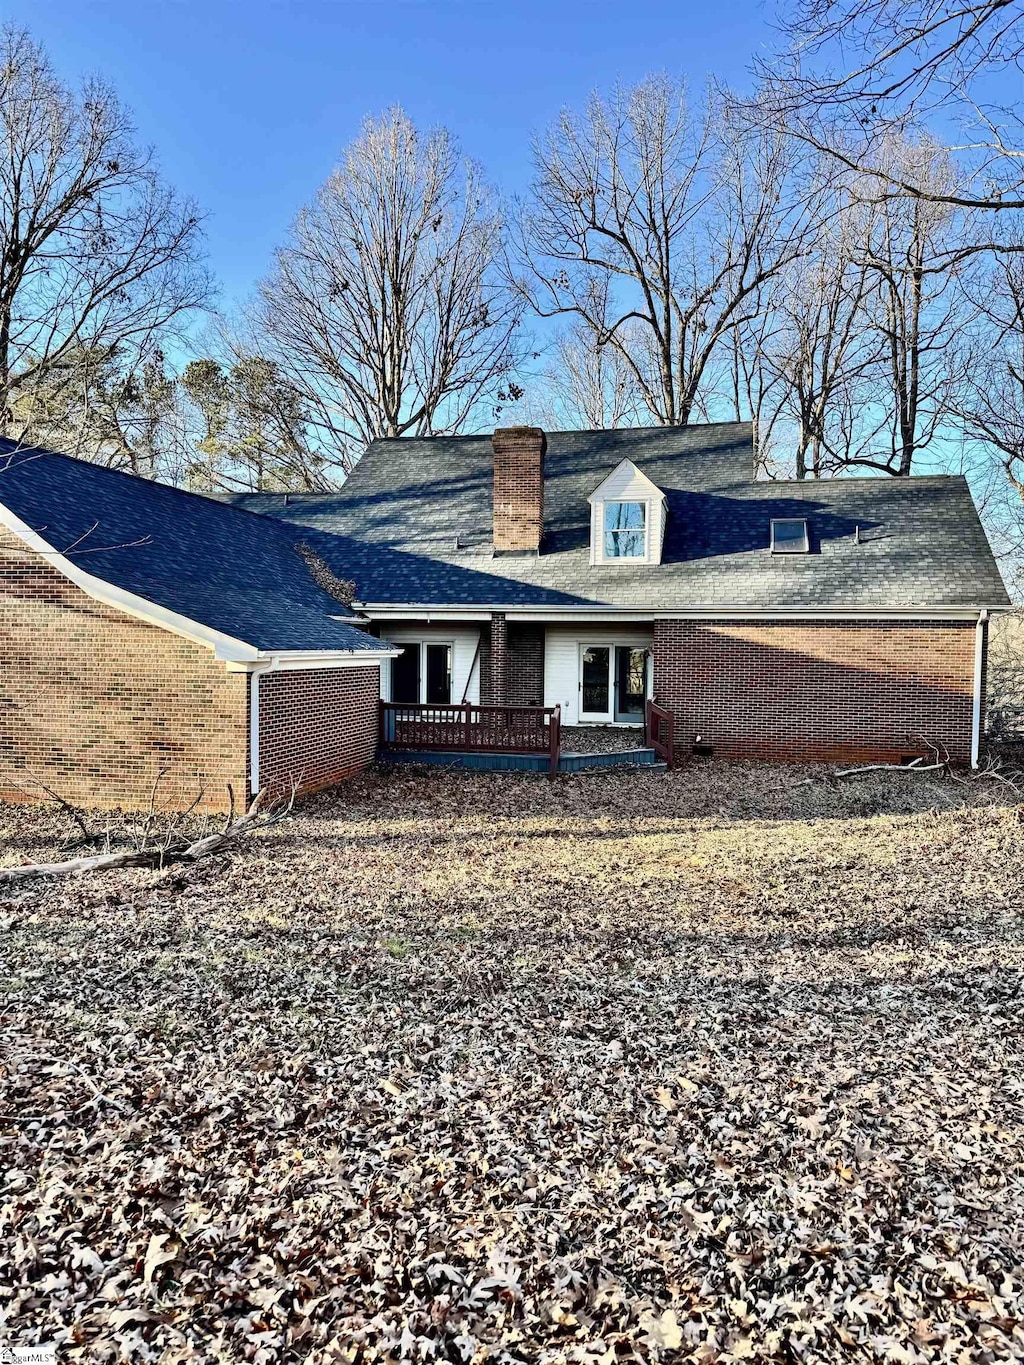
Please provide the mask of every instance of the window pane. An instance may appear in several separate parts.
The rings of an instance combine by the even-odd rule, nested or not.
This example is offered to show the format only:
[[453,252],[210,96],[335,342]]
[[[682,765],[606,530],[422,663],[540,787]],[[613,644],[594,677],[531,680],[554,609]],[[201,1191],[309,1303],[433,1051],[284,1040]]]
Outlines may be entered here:
[[446,644],[427,644],[426,649],[426,702],[430,704],[449,704],[451,700],[451,646]]
[[771,522],[771,549],[776,552],[807,552],[808,546],[807,521],[800,519],[776,519]]
[[617,650],[617,693],[616,720],[642,719],[645,708],[648,651],[646,649],[620,646]]
[[606,558],[644,558],[646,545],[646,504],[639,502],[610,502],[604,504],[604,553]]
[[582,653],[582,712],[594,714],[607,714],[609,707],[609,691],[610,649],[604,645],[585,648]]

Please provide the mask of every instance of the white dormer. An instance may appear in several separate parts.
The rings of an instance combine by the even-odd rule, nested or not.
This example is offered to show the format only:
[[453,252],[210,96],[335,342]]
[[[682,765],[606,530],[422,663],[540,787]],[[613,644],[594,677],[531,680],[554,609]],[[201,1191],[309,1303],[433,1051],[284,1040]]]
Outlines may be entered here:
[[591,565],[660,564],[665,527],[666,499],[661,490],[629,459],[624,459],[588,498],[591,508]]

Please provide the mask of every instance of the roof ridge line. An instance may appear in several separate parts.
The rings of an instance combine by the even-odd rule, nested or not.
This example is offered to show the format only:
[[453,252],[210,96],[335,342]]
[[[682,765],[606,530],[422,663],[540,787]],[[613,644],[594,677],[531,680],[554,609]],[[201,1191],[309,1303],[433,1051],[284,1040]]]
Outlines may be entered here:
[[[694,431],[725,427],[753,427],[753,422],[749,419],[718,422],[692,423],[681,425],[599,428],[554,428],[540,427],[546,436],[565,435],[599,435],[645,433],[649,434]],[[493,429],[488,431],[473,433],[440,434],[428,436],[377,437],[367,443],[367,449],[372,445],[419,441],[464,441],[489,439],[493,433]],[[526,423],[535,426],[539,424]]]
[[[269,519],[263,514],[254,512],[230,502],[223,501],[217,496],[182,488],[157,479],[152,479],[124,470],[116,469],[61,451],[38,445],[27,446],[0,436],[0,459],[22,452],[29,454],[42,455],[80,465],[99,472],[101,476],[110,476],[159,488],[188,499],[199,499],[208,504],[214,504],[232,513],[255,519],[265,525]],[[281,526],[291,525],[276,518],[270,520]],[[0,467],[0,479],[5,471],[5,467]],[[254,496],[251,491],[240,496]]]

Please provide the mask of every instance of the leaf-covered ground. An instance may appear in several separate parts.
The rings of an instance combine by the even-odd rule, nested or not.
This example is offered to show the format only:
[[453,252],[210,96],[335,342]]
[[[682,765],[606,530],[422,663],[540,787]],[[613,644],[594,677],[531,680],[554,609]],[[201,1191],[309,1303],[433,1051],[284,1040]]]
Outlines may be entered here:
[[[774,1361],[999,1362],[1024,1359],[1024,1117],[1021,823],[1008,789],[898,774],[833,783],[799,770],[710,765],[664,776],[640,773],[543,780],[438,773],[374,775],[313,801],[230,857],[163,874],[132,871],[18,888],[0,907],[4,1055],[0,1075],[0,1341],[62,1343],[59,1359],[90,1361]],[[49,812],[0,809],[0,860],[51,855],[64,824]]]

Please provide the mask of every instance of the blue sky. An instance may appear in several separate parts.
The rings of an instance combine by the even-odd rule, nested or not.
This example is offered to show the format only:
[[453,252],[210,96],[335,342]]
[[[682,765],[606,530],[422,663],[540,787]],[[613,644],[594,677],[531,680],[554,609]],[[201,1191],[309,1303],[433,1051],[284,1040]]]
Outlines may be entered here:
[[142,140],[154,144],[168,179],[206,211],[211,265],[220,283],[224,308],[245,297],[267,266],[295,213],[323,180],[364,117],[398,101],[420,125],[447,124],[502,190],[515,193],[529,180],[529,140],[566,105],[579,105],[591,91],[662,69],[686,75],[698,86],[710,71],[738,85],[746,82],[749,56],[772,39],[773,0],[717,0],[713,4],[679,0],[523,0],[496,4],[485,0],[249,0],[159,0],[8,0],[1,12],[42,40],[64,79],[101,72],[134,112]]

